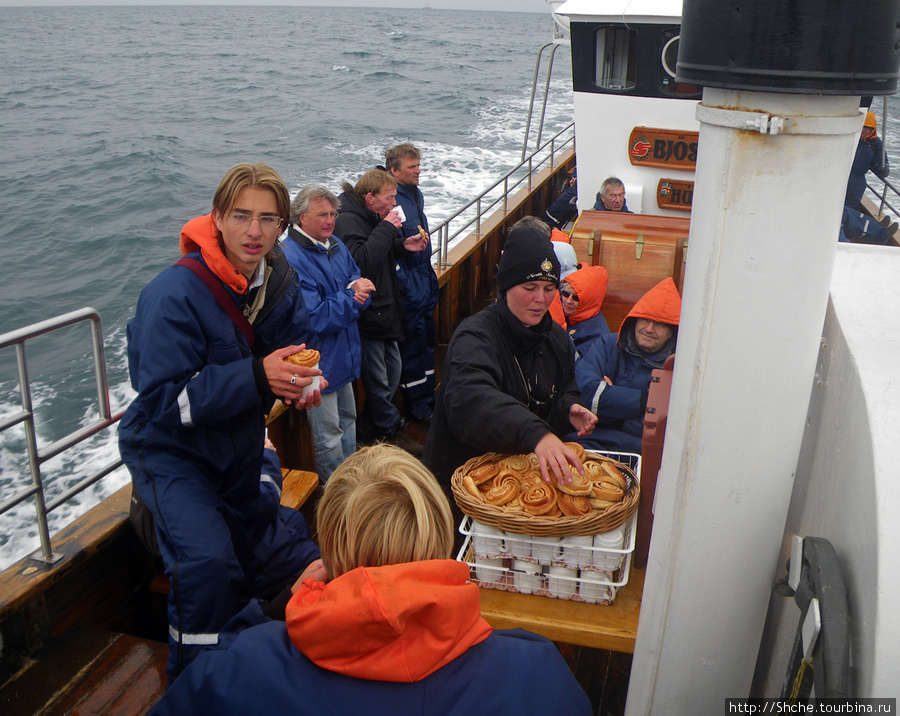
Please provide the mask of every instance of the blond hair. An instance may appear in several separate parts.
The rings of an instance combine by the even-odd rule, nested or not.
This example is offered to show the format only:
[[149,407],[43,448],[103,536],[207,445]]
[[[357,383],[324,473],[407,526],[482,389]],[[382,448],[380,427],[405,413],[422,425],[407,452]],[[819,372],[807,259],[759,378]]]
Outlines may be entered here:
[[453,523],[448,501],[434,476],[417,460],[404,451],[392,445],[380,444],[360,449],[336,469],[328,480],[317,509],[317,525],[322,556],[331,578],[335,578],[357,567],[372,567],[450,557],[453,543]]

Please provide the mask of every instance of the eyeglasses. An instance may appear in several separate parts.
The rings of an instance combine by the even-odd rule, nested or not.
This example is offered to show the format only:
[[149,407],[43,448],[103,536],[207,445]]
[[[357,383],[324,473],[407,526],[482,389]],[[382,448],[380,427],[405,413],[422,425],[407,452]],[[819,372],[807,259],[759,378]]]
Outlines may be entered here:
[[560,296],[564,299],[570,299],[574,302],[578,302],[579,300],[578,296],[571,290],[563,289],[559,289]]
[[323,212],[312,215],[317,219],[321,220],[328,219],[337,219],[338,214],[335,210],[331,212]]
[[229,223],[234,226],[245,228],[249,227],[255,219],[262,230],[275,230],[281,225],[282,219],[276,216],[266,215],[258,217],[254,217],[248,214],[237,212],[232,212],[229,216]]

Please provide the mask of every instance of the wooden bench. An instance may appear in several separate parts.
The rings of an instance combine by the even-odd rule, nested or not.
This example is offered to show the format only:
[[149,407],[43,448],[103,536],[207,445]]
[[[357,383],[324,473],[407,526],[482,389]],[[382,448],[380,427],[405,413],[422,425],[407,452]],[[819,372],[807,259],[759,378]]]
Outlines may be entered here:
[[645,571],[632,568],[628,583],[619,589],[613,605],[605,606],[490,589],[481,589],[481,605],[482,615],[492,627],[499,629],[522,628],[542,635],[554,641],[625,653],[633,653],[639,617]]

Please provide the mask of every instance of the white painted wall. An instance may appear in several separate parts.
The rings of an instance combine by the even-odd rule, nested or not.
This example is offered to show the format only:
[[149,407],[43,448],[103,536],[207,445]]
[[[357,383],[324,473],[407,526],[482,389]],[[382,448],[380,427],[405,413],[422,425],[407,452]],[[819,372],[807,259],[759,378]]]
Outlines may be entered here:
[[[900,659],[900,620],[895,609],[900,589],[900,561],[895,554],[900,545],[900,376],[897,359],[900,351],[900,251],[895,248],[843,245],[838,247],[823,340],[813,388],[809,415],[776,575],[782,575],[792,535],[825,537],[832,542],[840,559],[849,591],[852,641],[851,694],[862,697],[896,697],[900,692],[897,676]],[[773,596],[757,668],[756,689],[759,695],[775,696],[780,692],[799,612],[792,599]]]
[[691,216],[688,212],[658,209],[656,199],[657,184],[661,178],[694,180],[694,172],[632,165],[629,159],[629,135],[635,126],[680,130],[699,131],[699,124],[695,118],[697,101],[625,96],[576,92],[574,96],[578,182],[578,212],[592,208],[601,184],[608,176],[616,176],[625,183],[628,209],[635,213],[681,216]]

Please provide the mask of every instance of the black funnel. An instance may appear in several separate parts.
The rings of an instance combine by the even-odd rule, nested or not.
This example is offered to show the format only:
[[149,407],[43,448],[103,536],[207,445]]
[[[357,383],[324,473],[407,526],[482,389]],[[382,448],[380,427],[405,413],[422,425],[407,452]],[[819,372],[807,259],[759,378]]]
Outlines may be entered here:
[[712,87],[801,94],[858,95],[888,95],[896,92],[900,57],[900,2],[892,0],[684,0],[676,76],[677,82]]

